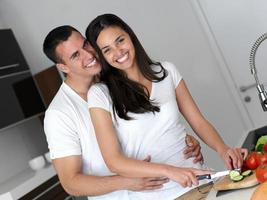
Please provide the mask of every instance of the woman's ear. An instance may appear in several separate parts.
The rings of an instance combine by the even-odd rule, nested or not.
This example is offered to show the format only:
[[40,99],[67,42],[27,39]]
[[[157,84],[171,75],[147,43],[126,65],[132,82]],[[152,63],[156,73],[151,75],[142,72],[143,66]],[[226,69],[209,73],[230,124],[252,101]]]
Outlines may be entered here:
[[56,66],[58,70],[64,73],[68,73],[69,71],[68,67],[65,65],[61,63],[57,63]]

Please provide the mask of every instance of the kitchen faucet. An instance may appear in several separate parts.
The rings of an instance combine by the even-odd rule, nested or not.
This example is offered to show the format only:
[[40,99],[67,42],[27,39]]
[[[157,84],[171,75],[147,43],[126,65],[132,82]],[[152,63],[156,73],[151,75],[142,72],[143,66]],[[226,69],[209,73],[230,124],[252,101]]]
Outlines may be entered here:
[[263,111],[267,111],[267,94],[264,88],[263,84],[260,83],[257,75],[257,71],[255,65],[255,58],[256,52],[261,43],[266,39],[267,39],[267,33],[264,34],[258,38],[252,47],[250,54],[249,62],[250,66],[251,72],[254,76],[256,83],[257,88],[259,95],[260,102],[263,109]]

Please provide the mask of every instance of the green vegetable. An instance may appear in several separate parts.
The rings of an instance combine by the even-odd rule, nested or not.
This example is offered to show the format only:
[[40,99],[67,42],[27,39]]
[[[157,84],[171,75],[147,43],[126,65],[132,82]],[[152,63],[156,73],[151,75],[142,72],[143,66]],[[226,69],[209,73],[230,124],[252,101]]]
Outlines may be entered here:
[[261,136],[258,140],[255,147],[255,151],[262,151],[263,149],[264,144],[267,142],[267,135],[263,135],[265,136]]
[[241,173],[243,174],[240,174],[240,172],[235,170],[231,170],[229,174],[231,180],[235,182],[241,181],[242,179],[246,177],[251,175],[252,174],[252,170],[247,170]]
[[242,173],[241,175],[245,177],[250,176],[252,174],[252,170],[247,170],[243,172]]
[[259,144],[259,145],[255,147],[255,151],[260,152],[262,152],[264,144]]
[[239,172],[235,170],[231,170],[229,174],[231,180],[233,180],[233,178],[238,176],[241,174]]
[[235,182],[241,181],[244,177],[241,175],[239,175],[234,177],[231,179]]

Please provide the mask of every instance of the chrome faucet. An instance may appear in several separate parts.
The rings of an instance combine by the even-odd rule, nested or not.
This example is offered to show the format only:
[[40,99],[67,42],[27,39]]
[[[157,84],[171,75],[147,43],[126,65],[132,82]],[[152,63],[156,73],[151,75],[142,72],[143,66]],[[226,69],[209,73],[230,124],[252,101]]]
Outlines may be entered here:
[[251,72],[254,76],[256,83],[257,88],[259,95],[260,102],[263,109],[263,111],[267,111],[267,94],[264,88],[263,84],[260,83],[257,75],[257,71],[255,65],[255,58],[256,52],[261,43],[266,39],[267,39],[267,33],[264,34],[258,38],[252,47],[250,54],[249,62],[250,66]]

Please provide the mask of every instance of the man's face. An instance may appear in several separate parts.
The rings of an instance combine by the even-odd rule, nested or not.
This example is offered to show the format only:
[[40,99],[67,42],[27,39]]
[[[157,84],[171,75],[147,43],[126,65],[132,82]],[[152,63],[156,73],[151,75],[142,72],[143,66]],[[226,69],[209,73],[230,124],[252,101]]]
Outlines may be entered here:
[[70,76],[75,76],[89,78],[97,74],[101,71],[101,67],[96,56],[96,52],[80,33],[73,31],[70,37],[65,41],[61,43],[57,46],[56,51],[59,56],[64,63],[60,63],[56,66],[62,71]]

